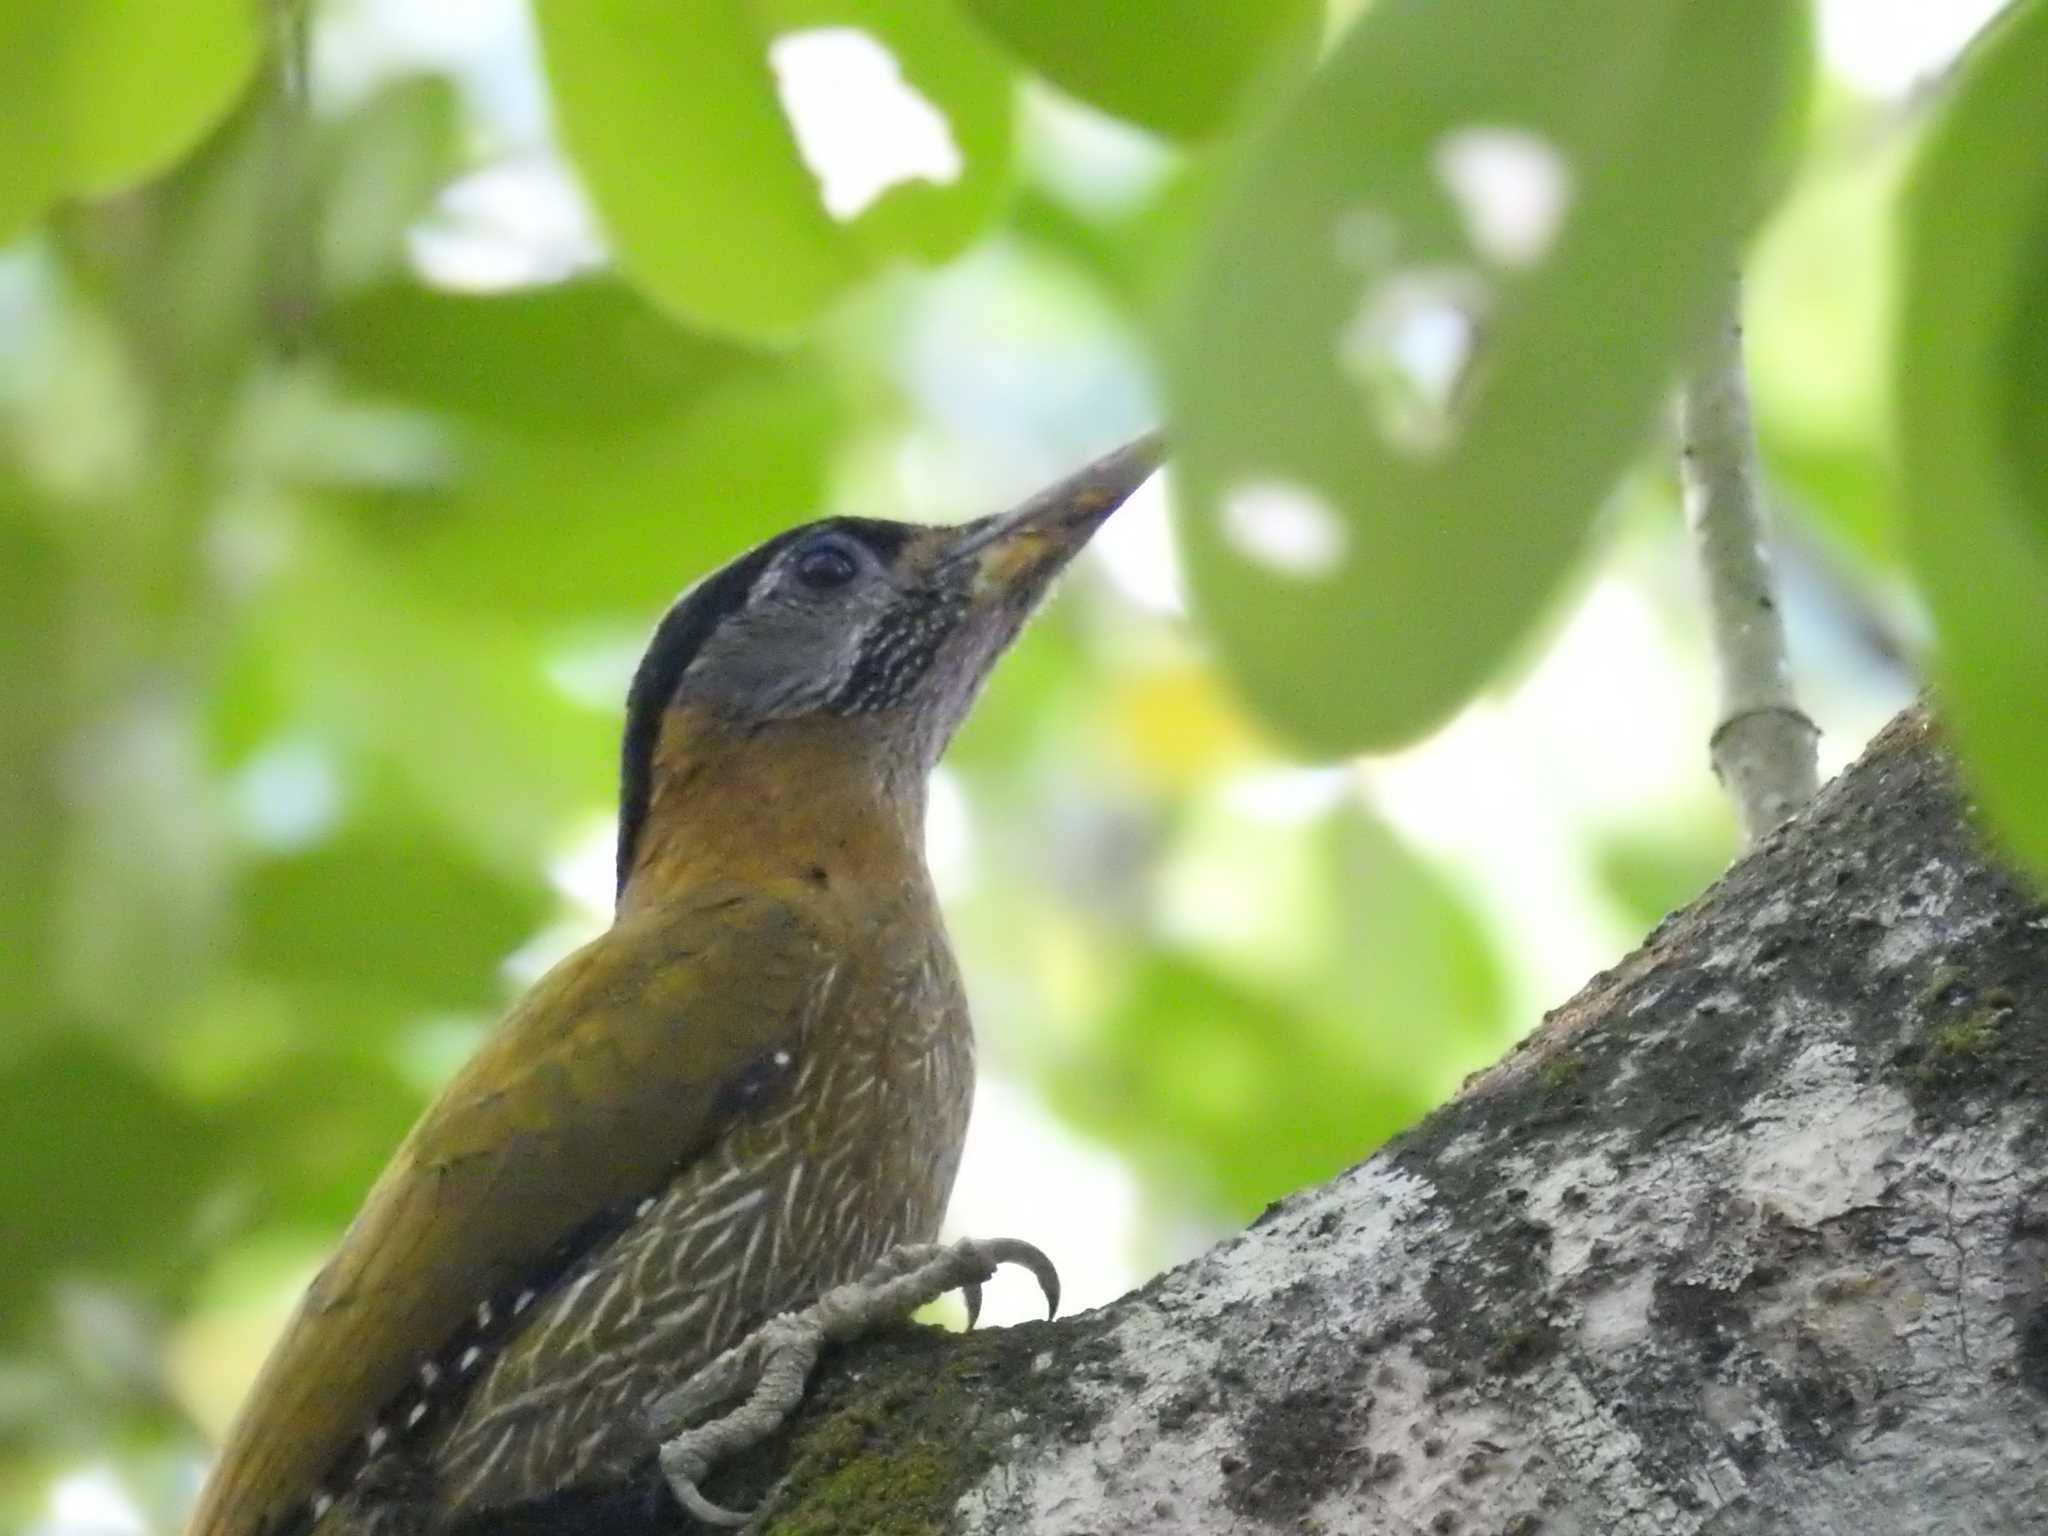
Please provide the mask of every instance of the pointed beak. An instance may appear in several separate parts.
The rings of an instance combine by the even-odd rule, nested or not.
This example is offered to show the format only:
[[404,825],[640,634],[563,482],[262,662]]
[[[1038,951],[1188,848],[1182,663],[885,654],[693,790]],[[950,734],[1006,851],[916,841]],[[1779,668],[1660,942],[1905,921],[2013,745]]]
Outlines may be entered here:
[[1109,516],[1159,468],[1166,450],[1162,434],[1153,432],[1111,452],[1009,511],[963,525],[942,558],[948,566],[970,561],[974,568],[967,578],[976,596],[1025,604],[1033,602]]

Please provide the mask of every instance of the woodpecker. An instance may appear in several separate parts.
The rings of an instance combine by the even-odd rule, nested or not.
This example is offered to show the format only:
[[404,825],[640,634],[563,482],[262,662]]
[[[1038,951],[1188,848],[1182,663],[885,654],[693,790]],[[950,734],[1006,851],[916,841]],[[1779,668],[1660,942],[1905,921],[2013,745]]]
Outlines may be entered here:
[[1062,568],[1159,462],[1160,442],[1149,437],[1108,455],[1011,512],[952,527],[833,517],[778,535],[687,589],[660,622],[629,689],[622,751],[615,918],[606,932],[559,963],[516,1004],[405,1138],[302,1300],[247,1395],[186,1528],[187,1536],[337,1536],[432,1532],[632,1477],[657,1462],[678,1499],[702,1520],[735,1522],[696,1488],[711,1463],[768,1432],[794,1404],[819,1346],[958,1287],[977,1308],[980,1282],[1008,1260],[1031,1267],[1055,1307],[1058,1280],[1038,1250],[1013,1240],[935,1244],[967,1128],[974,1072],[973,1031],[921,848],[928,777],[989,673]]

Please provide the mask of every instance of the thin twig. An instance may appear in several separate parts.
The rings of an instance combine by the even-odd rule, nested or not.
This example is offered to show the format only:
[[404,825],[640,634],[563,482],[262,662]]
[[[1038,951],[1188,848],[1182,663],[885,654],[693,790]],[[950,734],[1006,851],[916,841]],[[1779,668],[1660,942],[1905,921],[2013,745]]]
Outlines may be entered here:
[[314,126],[312,108],[313,29],[312,0],[271,0],[268,13],[270,27],[269,96],[271,173],[275,190],[269,204],[269,269],[265,298],[273,343],[279,355],[290,357],[302,347],[317,304],[320,278],[315,194],[312,189]]
[[1710,740],[1713,768],[1735,801],[1745,840],[1754,842],[1797,811],[1816,792],[1816,727],[1794,700],[1782,618],[1774,595],[1767,551],[1767,517],[1760,458],[1753,426],[1743,359],[1739,288],[1736,284],[1684,388],[1681,404],[1682,478],[1705,588],[1719,683],[1718,722]]

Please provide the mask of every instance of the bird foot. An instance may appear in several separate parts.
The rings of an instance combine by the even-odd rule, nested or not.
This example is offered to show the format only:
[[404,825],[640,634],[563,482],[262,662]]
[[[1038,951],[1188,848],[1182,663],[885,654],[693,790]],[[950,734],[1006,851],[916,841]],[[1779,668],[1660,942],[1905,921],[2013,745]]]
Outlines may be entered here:
[[[978,1318],[983,1284],[1006,1262],[1029,1269],[1046,1297],[1049,1316],[1057,1311],[1060,1286],[1052,1261],[1033,1245],[1014,1239],[965,1239],[949,1244],[903,1244],[889,1251],[856,1281],[829,1289],[806,1307],[774,1317],[654,1404],[649,1420],[660,1443],[659,1460],[665,1477],[683,1507],[699,1520],[712,1525],[740,1526],[753,1517],[721,1507],[700,1493],[699,1483],[713,1466],[774,1433],[801,1400],[808,1376],[825,1344],[849,1341],[885,1322],[896,1321],[951,1290],[963,1291],[971,1329]],[[744,1400],[722,1416],[699,1423],[705,1414],[745,1392]]]

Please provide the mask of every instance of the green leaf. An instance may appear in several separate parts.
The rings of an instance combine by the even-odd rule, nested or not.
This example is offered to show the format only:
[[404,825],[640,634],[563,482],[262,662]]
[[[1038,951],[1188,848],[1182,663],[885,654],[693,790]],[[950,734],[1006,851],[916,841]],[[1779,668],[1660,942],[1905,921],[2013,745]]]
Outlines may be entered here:
[[281,176],[281,156],[291,136],[280,124],[295,108],[283,98],[277,81],[262,79],[207,138],[150,187],[149,216],[135,240],[73,243],[104,264],[107,299],[124,331],[149,341],[138,360],[176,361],[175,387],[169,390],[179,405],[198,414],[212,411],[243,375],[258,338],[281,316],[275,305],[294,296],[301,241],[281,238],[313,216],[303,178]]
[[217,951],[227,878],[210,800],[205,721],[199,697],[168,678],[153,690],[131,689],[112,696],[83,721],[65,766],[66,842],[62,879],[63,982],[67,1001],[101,1028],[144,1040],[203,989]]
[[1285,998],[1256,991],[1191,955],[1157,952],[1138,970],[1121,1002],[1104,1017],[1086,1055],[1065,1063],[1047,1084],[1048,1097],[1070,1118],[1153,1164],[1179,1186],[1240,1217],[1356,1161],[1428,1108],[1354,1059],[1330,1049],[1324,1032]]
[[[1763,462],[1768,464],[1781,508],[1791,517],[1810,512],[1809,522],[1860,565],[1882,572],[1899,572],[1904,560],[1904,528],[1897,463],[1886,429],[1874,430],[1867,441],[1836,444],[1783,429],[1768,415],[1759,395],[1758,424]],[[1888,429],[1892,414],[1887,404],[1877,420]],[[1746,319],[1746,335],[1758,334],[1758,323]]]
[[497,438],[472,443],[473,476],[447,504],[449,516],[411,544],[402,557],[428,591],[457,603],[489,602],[500,611],[546,622],[615,621],[648,626],[686,584],[760,540],[824,511],[829,450],[838,438],[839,406],[817,374],[803,367],[743,372],[687,411],[623,438],[574,441]]
[[448,484],[353,498],[349,506],[380,547],[427,591],[464,610],[484,606],[547,622],[629,619],[642,623],[705,568],[818,511],[826,493],[828,456],[842,429],[839,402],[822,368],[803,356],[777,362],[679,326],[621,283],[583,282],[497,297],[464,296],[404,284],[376,290],[340,307],[323,325],[323,339],[351,385],[385,402],[412,406],[449,418],[456,462]]
[[1625,913],[1634,931],[1647,932],[1674,912],[1696,900],[1727,869],[1739,850],[1736,830],[1724,802],[1716,801],[1699,815],[1620,830],[1601,837],[1591,850],[1594,870],[1607,893]]
[[237,99],[259,56],[259,8],[245,0],[66,0],[69,58],[63,86],[67,112],[69,189],[90,195],[104,195],[159,171],[184,155]]
[[[1238,824],[1231,832],[1262,843],[1252,899],[1263,911],[1288,908],[1285,941],[1261,946],[1255,981],[1239,956],[1225,957],[1216,946],[1152,951],[1135,970],[1123,997],[1102,1015],[1085,1047],[1053,1065],[1048,1088],[1061,1108],[1093,1132],[1142,1154],[1166,1175],[1241,1215],[1355,1162],[1426,1112],[1467,1072],[1496,1057],[1506,1038],[1505,990],[1498,956],[1477,914],[1453,887],[1358,806],[1346,805],[1333,815],[1287,830]],[[1299,854],[1302,885],[1292,894],[1287,870]]]
[[1073,714],[1077,697],[1097,698],[1102,677],[1090,669],[1086,636],[1071,595],[1038,613],[993,673],[983,693],[947,750],[946,759],[951,768],[980,779],[983,792],[1018,791],[1034,798],[1044,795],[1050,775],[1069,765],[1084,736]]
[[0,713],[0,843],[10,851],[0,874],[0,965],[0,1035],[13,1047],[34,1039],[54,1013],[53,987],[58,974],[58,887],[64,828],[62,786],[58,778],[72,711],[65,684],[68,669],[65,643],[71,573],[56,541],[32,523],[28,509],[16,505],[12,488],[0,483],[0,697],[7,701]]
[[529,880],[534,864],[556,852],[569,818],[609,803],[616,747],[614,724],[563,699],[541,673],[538,645],[476,610],[457,615],[423,600],[410,583],[339,523],[319,519],[302,527],[295,563],[280,579],[254,642],[274,652],[279,691],[351,761],[398,782],[477,858],[507,881]]
[[[1506,988],[1498,952],[1480,915],[1445,877],[1357,803],[1346,802],[1326,823],[1322,850],[1329,892],[1313,909],[1330,927],[1324,936],[1326,1005],[1377,1059],[1384,1074],[1409,1078],[1426,1097],[1494,1059],[1507,1040]],[[1427,1031],[1428,1045],[1418,1043],[1417,1027]]]
[[56,85],[63,44],[60,13],[54,5],[13,3],[0,10],[0,118],[8,125],[7,173],[0,177],[0,245],[10,241],[29,226],[61,188],[65,170]]
[[0,1161],[0,1209],[6,1210],[8,1262],[0,1266],[0,1335],[16,1330],[58,1277],[74,1271],[159,1275],[166,1252],[190,1234],[196,1211],[219,1166],[220,1148],[200,1117],[127,1063],[93,1046],[74,1041],[54,1044],[0,1072],[0,1117],[9,1128],[7,1157]]
[[402,264],[404,232],[428,207],[458,165],[459,103],[452,83],[440,77],[422,76],[393,81],[324,131],[322,138],[316,198],[320,224],[316,269],[328,293],[351,291],[384,277]]
[[668,418],[755,354],[679,326],[620,282],[583,280],[491,296],[453,293],[404,282],[380,286],[338,306],[320,322],[320,339],[347,382],[365,393],[520,433],[583,436],[596,429],[611,434]]
[[1896,479],[1890,459],[1890,379],[1899,283],[1895,225],[1899,193],[1914,136],[1900,132],[1871,144],[1866,103],[1856,117],[1817,125],[1816,138],[1838,140],[1852,147],[1823,155],[1793,186],[1744,262],[1745,358],[1768,463],[1779,488],[1819,515],[1827,528],[1865,559],[1894,570],[1903,559]]
[[57,194],[104,196],[156,174],[186,154],[239,97],[259,56],[259,7],[246,0],[69,0],[62,5],[11,3],[0,20],[0,116],[9,126],[9,169],[0,198],[0,240],[27,224]]
[[1247,986],[1193,955],[1161,950],[1144,961],[1119,1005],[1105,1015],[1086,1055],[1062,1064],[1047,1085],[1052,1102],[1081,1125],[1139,1154],[1177,1184],[1238,1216],[1249,1215],[1274,1198],[1320,1181],[1363,1156],[1425,1112],[1431,1100],[1399,1076],[1386,1073],[1295,1000]]
[[1896,367],[1910,548],[1939,634],[1939,672],[1946,711],[1990,821],[2037,871],[2048,874],[2048,731],[2042,724],[2042,701],[2048,698],[2048,422],[2042,418],[2048,368],[2048,172],[2039,152],[2048,92],[2048,4],[2036,2],[2011,9],[1971,55],[1913,174],[1905,207],[1906,279]]
[[256,861],[245,871],[236,891],[240,960],[253,972],[282,982],[360,991],[415,1014],[496,1006],[503,994],[498,971],[507,955],[534,932],[551,906],[536,870],[525,881],[513,881],[479,859],[396,796],[360,804],[336,835],[302,851]]
[[[346,1048],[297,1052],[253,1084],[227,1111],[230,1160],[237,1182],[255,1196],[246,1218],[254,1225],[269,1228],[327,1226],[338,1230],[360,1206],[366,1189],[421,1110],[420,1095],[395,1072]],[[344,1007],[332,1008],[337,1031],[353,1023]]]
[[1192,158],[1139,203],[1083,212],[1042,191],[1023,189],[1009,215],[1005,231],[1085,271],[1131,320],[1147,331],[1157,330],[1161,321],[1171,316],[1184,295],[1184,279],[1192,257],[1209,227],[1219,180],[1217,156]]
[[[861,275],[899,257],[940,261],[962,249],[993,213],[1005,185],[1011,128],[1010,80],[1001,60],[945,0],[764,0],[748,6],[678,6],[663,0],[538,0],[537,12],[561,135],[630,275],[675,313],[713,330],[774,338],[794,333]],[[780,103],[771,54],[800,36],[799,49],[826,40],[840,81],[892,76],[938,116],[959,165],[922,167],[866,201],[853,193],[832,212]]]
[[1201,138],[1215,133],[1230,122],[1260,70],[1304,65],[1311,59],[1322,19],[1322,0],[1128,0],[1112,6],[1089,0],[964,0],[965,8],[1025,62],[1059,87],[1099,108],[1176,138]]
[[[462,612],[482,607],[538,623],[649,622],[692,579],[759,540],[820,512],[827,491],[829,456],[841,429],[841,405],[822,371],[800,360],[782,365],[749,364],[731,369],[699,398],[637,423],[648,402],[622,404],[615,433],[593,427],[570,436],[502,430],[475,424],[457,434],[457,473],[450,484],[432,491],[352,497],[345,504],[358,523],[375,535],[379,551],[430,596]],[[506,372],[507,411],[516,410],[522,375]]]
[[1167,364],[1180,452],[1181,531],[1198,600],[1255,706],[1308,749],[1328,755],[1408,741],[1446,717],[1511,656],[1585,543],[1595,512],[1649,429],[1676,362],[1698,334],[1781,150],[1805,73],[1804,8],[1786,0],[1442,0],[1373,7],[1250,157],[1198,269],[1185,324]]

